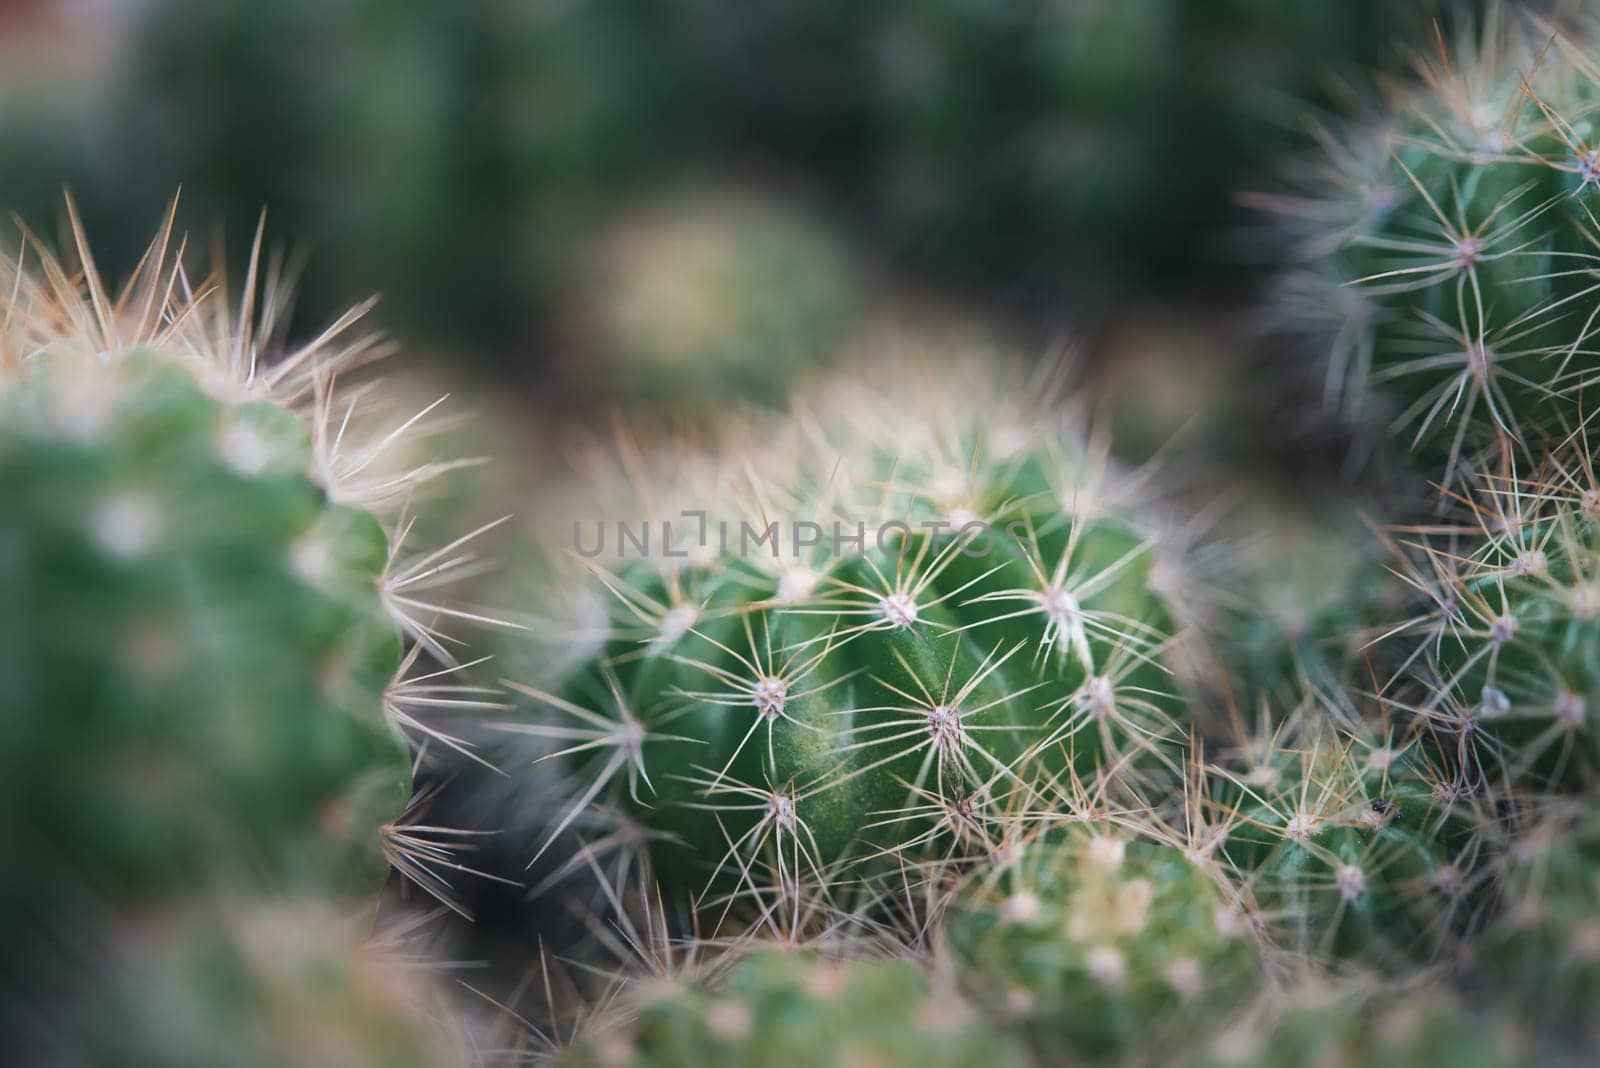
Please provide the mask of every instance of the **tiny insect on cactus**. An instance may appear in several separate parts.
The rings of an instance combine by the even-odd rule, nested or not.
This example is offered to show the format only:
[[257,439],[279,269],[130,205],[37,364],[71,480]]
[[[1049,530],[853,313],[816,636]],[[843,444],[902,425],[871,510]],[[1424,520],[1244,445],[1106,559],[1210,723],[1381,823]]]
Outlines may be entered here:
[[[367,434],[375,413],[364,392],[341,393],[336,376],[382,353],[371,338],[351,337],[358,309],[307,346],[289,349],[278,335],[287,294],[257,245],[239,304],[231,307],[224,279],[192,280],[178,262],[170,217],[124,291],[106,289],[79,234],[79,267],[70,268],[42,250],[0,264],[6,298],[0,320],[0,481],[7,504],[0,518],[0,588],[6,604],[0,686],[6,693],[3,811],[8,843],[4,883],[48,916],[79,897],[121,907],[194,884],[239,882],[250,888],[375,889],[391,859],[405,862],[409,839],[386,826],[401,815],[411,785],[406,730],[428,735],[421,712],[452,683],[441,620],[456,612],[436,599],[437,586],[471,559],[460,544],[413,554],[392,514],[434,465],[373,475],[384,449],[417,426],[416,418]],[[425,670],[425,653],[445,663]]]
[[[785,421],[759,424],[709,472],[704,491],[641,475],[640,500],[706,511],[701,529],[670,512],[669,551],[618,563],[579,547],[608,608],[602,645],[563,679],[507,681],[526,698],[525,718],[506,726],[543,738],[573,782],[551,841],[599,801],[626,812],[652,833],[650,860],[670,898],[731,902],[799,884],[858,883],[872,874],[993,849],[996,818],[1040,802],[1062,774],[1127,783],[1176,771],[1169,747],[1182,710],[1163,659],[1181,628],[1180,564],[1123,495],[1138,491],[1066,426],[1045,421],[1016,383],[981,384],[987,368],[897,364],[851,371],[808,392]],[[695,466],[673,464],[680,484]],[[762,532],[777,539],[742,551]]]

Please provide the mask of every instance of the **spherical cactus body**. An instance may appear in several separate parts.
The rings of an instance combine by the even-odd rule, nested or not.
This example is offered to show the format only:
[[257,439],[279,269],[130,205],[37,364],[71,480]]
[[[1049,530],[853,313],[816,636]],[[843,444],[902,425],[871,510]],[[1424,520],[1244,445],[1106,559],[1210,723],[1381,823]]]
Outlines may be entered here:
[[1592,253],[1590,219],[1597,178],[1590,114],[1597,89],[1588,33],[1563,34],[1529,16],[1495,7],[1481,30],[1423,65],[1421,85],[1398,92],[1386,108],[1353,129],[1309,170],[1310,192],[1276,202],[1295,233],[1302,264],[1286,289],[1289,318],[1329,337],[1327,376],[1357,406],[1382,413],[1408,441],[1452,470],[1462,458],[1497,438],[1531,442],[1566,436],[1583,422],[1582,394],[1596,370],[1586,342],[1594,326],[1580,309],[1588,283],[1581,265]]
[[1416,541],[1417,555],[1401,573],[1409,575],[1410,614],[1393,622],[1393,644],[1406,665],[1393,686],[1415,718],[1440,736],[1452,738],[1460,777],[1492,788],[1542,786],[1581,788],[1593,782],[1600,767],[1600,744],[1592,714],[1600,705],[1600,546],[1594,505],[1600,496],[1582,476],[1570,473],[1538,480],[1485,472],[1475,479],[1459,522],[1443,524]]
[[1286,949],[1333,963],[1397,966],[1451,955],[1480,908],[1485,817],[1481,797],[1441,765],[1426,741],[1351,723],[1333,714],[1320,697],[1300,710],[1287,729],[1280,727],[1265,747],[1223,764],[1224,781],[1210,799],[1227,814],[1224,852],[1247,888],[1268,939]]
[[383,828],[402,813],[410,788],[410,756],[401,728],[409,706],[407,636],[439,649],[435,595],[415,589],[412,565],[378,516],[405,497],[411,477],[368,478],[380,450],[360,428],[372,419],[357,399],[334,400],[332,373],[361,359],[371,343],[341,340],[339,330],[278,360],[271,319],[283,295],[250,293],[237,315],[221,287],[197,287],[168,257],[166,231],[126,291],[108,295],[82,248],[83,272],[74,276],[48,256],[39,267],[0,263],[9,297],[0,331],[0,486],[8,502],[0,521],[0,586],[7,604],[0,672],[6,694],[4,771],[7,886],[48,914],[79,898],[119,909],[215,881],[264,888],[376,889],[386,870]]
[[1145,840],[1114,829],[1093,829],[1081,824],[1055,829],[1023,848],[1014,862],[977,876],[956,899],[946,929],[957,969],[973,998],[997,1017],[1017,1025],[1044,1061],[1115,1060],[1149,1044],[1177,1048],[1254,989],[1261,964],[1255,936],[1238,897],[1206,864],[1177,846]]
[[[1177,633],[1174,564],[1117,494],[1116,476],[1067,430],[1031,415],[1022,390],[956,386],[972,368],[924,368],[909,364],[840,379],[807,395],[784,424],[765,423],[695,480],[689,463],[672,463],[677,476],[639,487],[654,506],[708,511],[704,528],[677,515],[653,559],[589,560],[604,605],[589,658],[552,685],[516,687],[529,696],[527,731],[545,736],[572,774],[563,826],[601,802],[641,826],[658,876],[674,895],[738,887],[777,874],[783,887],[858,882],[874,870],[994,848],[998,816],[1035,805],[1068,774],[1125,781],[1166,772],[1178,708],[1163,657]],[[585,524],[579,552],[591,554],[596,533]]]
[[[401,660],[400,639],[382,605],[377,584],[387,562],[386,536],[369,513],[331,503],[306,474],[310,437],[292,414],[267,403],[226,404],[205,393],[171,356],[148,349],[116,354],[114,366],[70,366],[81,354],[46,356],[50,365],[5,388],[0,485],[14,506],[0,523],[10,553],[6,596],[22,623],[6,657],[15,715],[7,784],[29,800],[23,858],[53,853],[155,885],[232,852],[241,863],[263,855],[291,867],[310,863],[330,839],[365,855],[370,880],[381,816],[338,810],[376,788],[376,813],[395,813],[409,787],[406,748],[382,718],[383,695]],[[105,407],[90,426],[73,427],[72,417],[91,417],[71,395],[76,387],[104,391]]]

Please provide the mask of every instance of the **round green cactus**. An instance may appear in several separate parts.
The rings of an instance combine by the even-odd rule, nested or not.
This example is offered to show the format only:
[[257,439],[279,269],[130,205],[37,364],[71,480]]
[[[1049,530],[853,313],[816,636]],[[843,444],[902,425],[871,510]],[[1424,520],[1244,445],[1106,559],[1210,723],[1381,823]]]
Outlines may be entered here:
[[1465,498],[1461,522],[1436,526],[1417,541],[1418,555],[1406,571],[1415,599],[1410,618],[1395,622],[1396,640],[1409,653],[1395,689],[1416,717],[1438,734],[1456,739],[1461,775],[1494,786],[1544,784],[1582,786],[1593,783],[1600,768],[1600,745],[1591,710],[1600,707],[1600,543],[1595,514],[1600,491],[1576,473],[1535,480],[1487,473],[1474,480],[1479,491]]
[[700,189],[669,197],[620,223],[602,240],[592,259],[592,277],[584,280],[577,300],[585,310],[581,346],[613,387],[677,413],[701,414],[741,398],[777,404],[788,381],[834,357],[859,310],[857,271],[842,243],[811,219],[774,199],[751,193]]
[[35,1063],[69,1065],[234,1065],[257,1068],[289,1064],[371,1066],[464,1066],[475,1063],[464,1035],[450,1019],[426,969],[364,943],[355,924],[323,904],[276,900],[268,902],[227,901],[145,919],[138,928],[125,931],[103,959],[70,1024],[59,1020],[43,1040]]
[[1467,36],[1424,66],[1422,84],[1397,95],[1384,110],[1330,140],[1330,149],[1306,169],[1308,190],[1270,202],[1284,219],[1301,262],[1285,286],[1285,317],[1313,333],[1327,335],[1327,380],[1356,408],[1383,415],[1409,442],[1453,471],[1460,460],[1496,438],[1533,442],[1566,436],[1583,422],[1583,390],[1593,385],[1592,318],[1586,313],[1597,171],[1591,117],[1599,91],[1590,32],[1562,33],[1508,6],[1488,14],[1480,37]]
[[814,951],[756,949],[737,962],[720,981],[710,984],[682,980],[643,988],[617,1012],[599,1018],[576,1042],[555,1058],[556,1065],[597,1068],[625,1064],[654,1068],[871,1065],[896,1066],[962,1066],[981,1063],[1007,1068],[1028,1063],[1013,1044],[989,1026],[953,992],[934,986],[915,964],[901,960],[832,961]]
[[1078,824],[1052,830],[1021,849],[1012,862],[976,877],[956,897],[945,933],[968,994],[994,1015],[1018,1026],[1042,1059],[1061,1062],[1114,1059],[1157,1043],[1175,1049],[1256,988],[1262,967],[1254,933],[1236,891],[1206,856],[1119,830]]
[[1226,814],[1224,853],[1246,884],[1269,940],[1318,960],[1393,965],[1451,955],[1482,906],[1484,876],[1481,859],[1491,832],[1482,797],[1451,770],[1431,738],[1377,730],[1359,723],[1353,711],[1318,693],[1264,739],[1252,739],[1221,767],[1223,776],[1209,800]]
[[[1070,428],[1037,415],[1028,391],[975,364],[857,368],[801,398],[787,421],[756,424],[717,461],[666,460],[659,480],[635,464],[642,514],[625,522],[631,534],[583,520],[575,531],[600,605],[586,625],[560,624],[555,640],[582,657],[574,668],[512,683],[528,700],[520,729],[541,736],[572,779],[558,832],[599,803],[631,815],[651,842],[651,861],[669,895],[755,892],[758,878],[784,888],[854,883],[874,870],[994,848],[998,818],[1009,809],[1037,807],[1067,773],[1123,787],[1177,767],[1163,745],[1176,733],[1179,708],[1163,658],[1179,631],[1182,564],[1121,495],[1131,491]],[[640,522],[649,516],[650,556],[640,560]]]
[[[50,910],[76,894],[120,906],[200,882],[240,880],[251,886],[375,887],[386,870],[382,828],[402,813],[410,786],[410,756],[400,728],[431,683],[407,681],[406,637],[449,658],[434,627],[442,610],[424,589],[458,564],[446,554],[412,562],[373,512],[400,503],[419,471],[370,477],[388,434],[366,440],[368,413],[356,397],[336,400],[332,374],[361,360],[370,343],[343,341],[340,328],[278,360],[272,319],[283,294],[249,294],[237,316],[221,287],[195,286],[168,257],[165,231],[125,292],[108,296],[81,245],[84,272],[74,275],[46,255],[38,268],[0,263],[8,299],[0,324],[0,586],[5,602],[0,683],[6,694],[3,769],[6,886]],[[256,298],[266,310],[260,322],[250,312]]]

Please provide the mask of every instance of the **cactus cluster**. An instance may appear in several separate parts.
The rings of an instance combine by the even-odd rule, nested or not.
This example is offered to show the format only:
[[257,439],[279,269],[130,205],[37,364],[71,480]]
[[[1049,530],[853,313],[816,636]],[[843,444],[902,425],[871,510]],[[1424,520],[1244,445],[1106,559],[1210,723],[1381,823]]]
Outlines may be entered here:
[[[1367,485],[1368,512],[1395,517],[1388,535],[1354,514],[1268,555],[1229,596],[1215,597],[1181,527],[1159,522],[1150,485],[1097,453],[1081,411],[1054,400],[1042,422],[1026,388],[974,382],[967,364],[851,366],[794,397],[788,414],[729,431],[720,455],[632,463],[620,513],[658,536],[657,553],[579,537],[587,624],[554,627],[564,656],[505,657],[520,711],[504,725],[531,738],[553,782],[542,848],[574,849],[621,915],[641,907],[717,960],[722,946],[805,945],[813,952],[924,954],[1037,1062],[1136,1061],[1172,1049],[1193,1063],[1510,1062],[1512,1039],[1560,1057],[1573,1030],[1520,1034],[1496,1013],[1469,1027],[1498,969],[1547,970],[1552,991],[1583,1001],[1593,880],[1582,810],[1592,788],[1594,512],[1584,420],[1587,185],[1564,169],[1582,127],[1589,60],[1578,35],[1521,52],[1548,23],[1501,10],[1388,104],[1377,139],[1351,138],[1395,191],[1345,220],[1353,151],[1331,136],[1320,200],[1284,197],[1294,294],[1339,328],[1318,367],[1366,399],[1397,399],[1385,449],[1433,482]],[[893,516],[911,524],[900,552],[827,553],[825,536],[784,549],[795,519],[872,530]],[[692,982],[623,965],[612,989],[652,988],[665,1005],[732,996],[738,971]],[[1461,147],[1462,100],[1500,91],[1515,138]],[[644,1063],[674,1063],[663,1010],[619,999],[652,1040],[626,1048]],[[1425,339],[1455,315],[1495,358],[1465,365]],[[974,532],[1014,521],[1028,536],[975,559]],[[782,532],[776,553],[728,547],[757,518]],[[1483,232],[1464,261],[1441,264],[1436,236]],[[591,1057],[614,1026],[593,1018],[576,1042]],[[789,976],[784,997],[805,1001],[806,980]],[[785,1043],[778,1020],[755,1032]]]
[[[520,575],[497,590],[517,628],[468,655],[441,626],[493,619],[440,600],[439,585],[476,567],[463,539],[412,552],[411,494],[453,464],[408,441],[429,413],[386,423],[370,385],[344,385],[379,349],[347,316],[300,348],[278,336],[287,299],[257,247],[242,291],[187,273],[168,225],[125,289],[109,290],[80,241],[73,261],[36,247],[0,269],[0,684],[4,905],[26,921],[21,948],[85,940],[98,967],[51,959],[30,994],[45,1025],[81,1008],[96,1025],[47,1036],[42,1062],[455,1063],[505,1058],[569,1065],[1476,1064],[1580,1060],[1600,979],[1594,712],[1600,707],[1600,505],[1584,396],[1599,366],[1591,350],[1594,26],[1497,8],[1297,173],[1312,186],[1272,199],[1288,269],[1279,313],[1334,335],[1307,363],[1368,409],[1389,406],[1381,464],[1329,519],[1296,529],[1241,508],[1212,528],[1156,468],[1120,465],[1062,366],[1027,373],[995,357],[871,347],[735,414],[717,410],[756,375],[749,355],[798,364],[835,347],[857,310],[838,257],[759,211],[691,222],[607,321],[661,384],[704,396],[704,437],[674,445],[625,434],[557,547],[513,545]],[[942,48],[989,48],[948,31],[964,8],[942,3],[894,11],[895,134],[935,161],[941,139],[986,129],[985,99],[938,89]],[[1085,46],[1109,8],[1089,5],[1054,55],[1027,54],[1021,76],[1123,99],[1124,52]],[[485,967],[423,938],[480,877],[516,915]],[[405,915],[387,954],[356,945],[342,914],[394,866]],[[1198,15],[1157,4],[1114,26],[1127,47]],[[454,971],[474,1012],[440,1000],[430,968]],[[1001,2],[976,5],[1006,42],[1024,14]],[[723,284],[764,297],[721,304]]]

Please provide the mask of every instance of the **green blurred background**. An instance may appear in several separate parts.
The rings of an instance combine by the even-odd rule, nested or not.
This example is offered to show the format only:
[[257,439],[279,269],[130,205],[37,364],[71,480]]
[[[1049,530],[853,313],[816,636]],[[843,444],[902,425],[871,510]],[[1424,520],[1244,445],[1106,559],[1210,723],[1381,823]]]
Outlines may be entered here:
[[[775,401],[792,374],[846,349],[880,319],[969,322],[1024,351],[1042,351],[1068,327],[1125,364],[1179,314],[1221,324],[1254,284],[1238,189],[1269,184],[1278,160],[1309,140],[1309,117],[1350,103],[1378,71],[1404,69],[1399,41],[1428,42],[1428,22],[1461,5],[1425,0],[204,0],[8,0],[0,5],[0,207],[55,244],[63,235],[63,188],[74,192],[102,267],[115,277],[132,265],[180,185],[182,222],[201,244],[220,234],[238,259],[265,208],[269,240],[303,267],[296,324],[307,331],[375,291],[384,294],[374,322],[402,339],[425,376],[495,395],[542,426],[624,405],[644,419],[690,417],[733,397]],[[1191,336],[1176,363],[1213,362]],[[1241,347],[1225,332],[1208,346],[1225,355]]]

